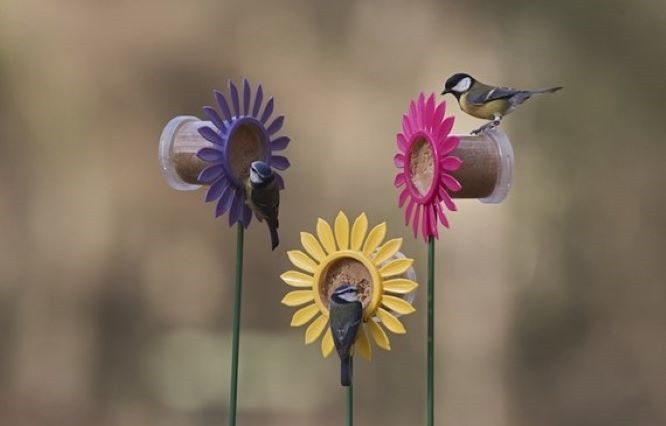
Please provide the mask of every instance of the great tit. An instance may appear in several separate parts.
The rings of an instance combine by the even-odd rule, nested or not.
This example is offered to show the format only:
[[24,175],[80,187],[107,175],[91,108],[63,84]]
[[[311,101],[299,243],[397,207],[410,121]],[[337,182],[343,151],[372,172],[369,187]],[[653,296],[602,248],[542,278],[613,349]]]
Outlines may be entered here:
[[270,232],[272,251],[279,245],[279,238],[277,229],[279,226],[278,216],[279,208],[279,189],[274,175],[270,166],[264,162],[260,161],[254,161],[250,167],[250,174],[245,186],[246,192],[246,198],[251,209],[253,210],[260,221],[266,220]]
[[468,114],[475,117],[492,121],[471,133],[476,134],[491,129],[499,125],[503,117],[512,112],[521,104],[534,95],[556,92],[563,88],[560,86],[537,90],[520,90],[504,87],[494,87],[481,83],[468,74],[462,73],[456,73],[447,79],[442,95],[452,93],[457,99],[462,110]]
[[362,319],[363,311],[362,304],[359,300],[356,288],[348,284],[343,284],[334,290],[330,297],[329,312],[330,329],[332,333],[334,344],[341,361],[341,382],[342,386],[350,386],[352,381],[352,375],[353,371],[352,362],[352,348],[356,340],[358,332]]

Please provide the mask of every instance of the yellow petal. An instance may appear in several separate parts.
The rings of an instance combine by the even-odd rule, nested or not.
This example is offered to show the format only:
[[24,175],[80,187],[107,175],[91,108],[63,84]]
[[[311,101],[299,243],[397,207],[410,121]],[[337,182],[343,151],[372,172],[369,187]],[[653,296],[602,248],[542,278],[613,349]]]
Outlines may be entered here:
[[351,250],[360,250],[367,231],[368,223],[367,217],[365,213],[363,213],[357,217],[352,227],[351,238]]
[[296,290],[292,291],[285,295],[281,302],[283,304],[291,307],[305,304],[314,300],[314,294],[312,290]]
[[336,251],[335,241],[332,230],[330,226],[327,222],[320,218],[319,217],[316,228],[319,239],[324,247],[328,254],[330,254]]
[[390,350],[390,341],[387,335],[380,325],[371,319],[368,323],[370,331],[377,345],[381,348],[388,351]]
[[406,331],[402,323],[393,315],[381,307],[377,309],[377,315],[383,324],[392,332],[396,334],[405,334]]
[[405,273],[413,264],[413,259],[405,258],[398,258],[400,259],[395,259],[383,266],[379,271],[380,275],[384,278],[401,274]]
[[388,241],[379,248],[373,260],[376,265],[378,265],[387,260],[397,253],[400,248],[402,244],[403,240],[402,238],[397,238]]
[[337,216],[334,224],[335,228],[335,235],[339,250],[344,250],[348,249],[349,241],[349,221],[346,215],[341,211],[340,211]]
[[324,358],[326,358],[332,353],[334,348],[334,344],[330,327],[326,332],[322,340],[321,345],[321,351]]
[[399,278],[395,279],[384,281],[383,286],[384,291],[393,293],[402,294],[406,294],[411,292],[418,287],[417,283],[411,280]]
[[355,343],[355,348],[361,356],[370,361],[372,357],[372,352],[370,344],[365,329],[365,325],[361,324],[358,332],[357,339]]
[[374,251],[381,243],[385,237],[386,233],[386,224],[385,222],[376,226],[371,230],[365,243],[363,248],[363,252],[366,256],[370,256]]
[[318,307],[315,303],[307,306],[296,311],[293,315],[290,326],[295,327],[301,326],[305,324],[311,320],[316,314],[320,312]]
[[310,344],[314,342],[321,334],[324,329],[328,323],[328,318],[321,314],[318,318],[309,325],[305,333],[305,344]]
[[382,304],[386,307],[399,314],[404,315],[410,314],[415,312],[415,308],[408,302],[401,298],[394,296],[386,295],[382,295]]
[[288,257],[293,265],[307,272],[313,273],[316,271],[318,264],[307,255],[303,252],[299,250],[291,250],[287,252]]
[[326,254],[321,246],[317,240],[312,234],[305,232],[301,232],[301,242],[307,253],[313,258],[320,263],[326,256]]
[[293,287],[308,288],[313,287],[313,277],[304,273],[292,270],[284,273],[280,276],[283,281],[287,284]]

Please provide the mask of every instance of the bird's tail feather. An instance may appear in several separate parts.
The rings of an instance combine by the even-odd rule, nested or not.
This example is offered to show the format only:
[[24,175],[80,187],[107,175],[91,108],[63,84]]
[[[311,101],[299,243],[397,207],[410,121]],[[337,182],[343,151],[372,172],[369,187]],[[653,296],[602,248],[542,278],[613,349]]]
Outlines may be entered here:
[[353,370],[352,357],[348,355],[348,357],[341,359],[341,386],[351,386]]
[[557,92],[563,88],[562,86],[557,86],[555,87],[554,87],[542,89],[530,91],[531,96],[532,95],[539,94],[544,94]]
[[270,232],[271,240],[271,244],[272,250],[276,250],[275,249],[279,244],[279,237],[277,227],[274,225],[269,223],[268,225]]

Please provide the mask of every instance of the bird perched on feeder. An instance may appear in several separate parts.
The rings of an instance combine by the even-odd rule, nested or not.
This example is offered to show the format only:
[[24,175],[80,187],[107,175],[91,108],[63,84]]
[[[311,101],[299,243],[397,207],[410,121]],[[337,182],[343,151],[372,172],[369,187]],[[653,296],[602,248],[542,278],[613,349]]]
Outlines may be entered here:
[[556,92],[563,88],[560,86],[537,90],[521,90],[504,87],[489,86],[478,81],[468,74],[462,73],[456,73],[447,79],[442,95],[452,93],[457,99],[462,110],[468,114],[475,117],[492,121],[471,132],[475,134],[497,127],[500,123],[503,117],[514,111],[518,106],[534,95]]
[[264,162],[260,161],[254,161],[250,167],[250,175],[245,184],[246,192],[246,198],[251,209],[253,210],[260,221],[266,220],[270,232],[272,251],[279,245],[279,238],[277,229],[279,226],[278,216],[279,206],[279,189],[274,175],[270,166]]
[[342,386],[350,386],[352,381],[352,351],[362,319],[363,311],[362,303],[359,300],[356,288],[348,284],[343,284],[334,290],[330,297],[329,312],[330,329],[332,333],[334,344],[341,361],[341,382]]

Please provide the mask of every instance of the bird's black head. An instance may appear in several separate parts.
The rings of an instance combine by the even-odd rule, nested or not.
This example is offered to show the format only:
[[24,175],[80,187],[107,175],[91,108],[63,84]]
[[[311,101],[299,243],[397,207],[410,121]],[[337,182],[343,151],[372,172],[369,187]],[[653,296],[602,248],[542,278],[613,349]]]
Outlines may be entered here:
[[357,289],[353,286],[349,284],[343,284],[335,289],[330,298],[333,303],[340,304],[345,304],[349,303],[358,302],[358,296]]
[[456,73],[447,79],[444,89],[441,94],[444,95],[448,93],[454,94],[454,96],[458,97],[462,94],[468,91],[475,81],[475,79],[468,74],[464,73]]
[[254,161],[250,167],[250,179],[252,184],[258,185],[270,183],[274,177],[272,170],[270,166],[264,162],[260,161]]

